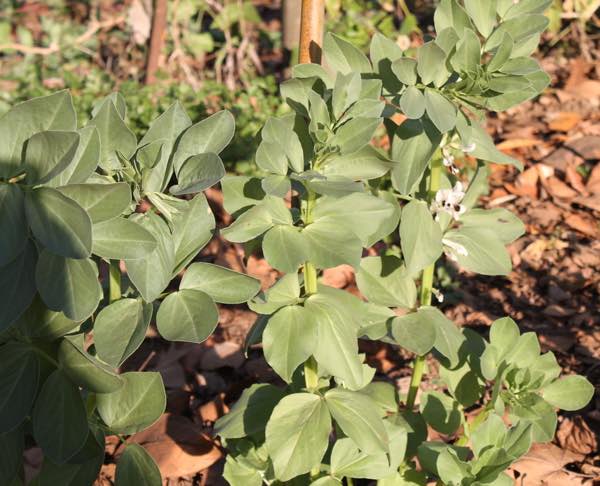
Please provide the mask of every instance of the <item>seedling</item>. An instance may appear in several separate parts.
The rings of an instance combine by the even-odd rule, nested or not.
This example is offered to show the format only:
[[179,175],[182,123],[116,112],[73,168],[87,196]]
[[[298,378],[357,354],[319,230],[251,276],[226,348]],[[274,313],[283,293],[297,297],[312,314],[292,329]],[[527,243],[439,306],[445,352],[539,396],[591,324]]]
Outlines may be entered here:
[[[352,44],[328,34],[322,47],[327,69],[313,63],[295,66],[293,79],[283,84],[280,92],[294,113],[265,123],[255,161],[263,177],[226,176],[222,182],[226,210],[237,218],[222,234],[231,241],[261,249],[268,263],[286,275],[249,304],[260,316],[249,335],[248,346],[262,342],[265,358],[287,386],[256,384],[245,391],[230,413],[217,422],[216,429],[229,451],[224,476],[233,486],[258,486],[262,484],[339,485],[360,477],[377,481],[381,486],[424,484],[433,479],[447,485],[512,485],[504,471],[528,451],[532,443],[550,441],[556,428],[556,408],[575,411],[588,404],[594,387],[582,376],[559,377],[561,372],[552,353],[541,354],[537,336],[521,332],[509,317],[492,324],[489,341],[467,329],[461,330],[431,303],[444,297],[434,288],[434,266],[443,258],[471,272],[487,275],[508,275],[512,264],[506,246],[525,232],[521,221],[505,209],[475,209],[479,197],[487,188],[487,163],[521,165],[498,150],[480,123],[487,110],[502,111],[538,95],[550,80],[531,56],[548,21],[542,14],[551,1],[475,0],[442,0],[435,14],[436,37],[414,51],[403,52],[394,42],[378,34],[372,40],[369,59]],[[382,340],[402,347],[416,354],[409,391],[401,397],[393,385],[373,379],[375,371],[359,352],[358,339]],[[318,282],[319,271],[345,263],[355,267],[357,284],[366,301]],[[429,354],[438,360],[442,389],[418,393]],[[400,251],[362,258],[363,250],[391,235],[399,235]],[[371,143],[383,121],[392,145],[389,154],[380,152]],[[478,168],[470,179],[461,174],[457,158],[476,159]],[[428,426],[442,434],[445,440],[427,441]],[[478,406],[476,419],[468,420],[465,411]],[[397,126],[398,113],[406,119]]]

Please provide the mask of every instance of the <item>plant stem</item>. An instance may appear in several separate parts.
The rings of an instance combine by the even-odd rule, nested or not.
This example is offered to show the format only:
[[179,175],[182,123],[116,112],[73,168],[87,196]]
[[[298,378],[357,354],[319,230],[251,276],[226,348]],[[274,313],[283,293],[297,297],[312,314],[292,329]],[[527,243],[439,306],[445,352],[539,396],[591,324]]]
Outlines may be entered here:
[[[315,265],[308,261],[304,265],[304,287],[306,295],[311,295],[317,293],[318,289],[317,280],[317,271]],[[316,390],[318,387],[318,367],[315,360],[312,356],[305,362],[304,366],[305,384],[307,389],[312,390]],[[312,221],[312,213],[314,205],[316,201],[316,195],[314,192],[307,188],[306,205],[304,211],[303,219],[305,224],[310,224]]]
[[109,266],[109,303],[113,303],[121,298],[121,273],[118,259],[117,261],[110,261]]
[[[416,357],[414,364],[406,405],[408,410],[412,410],[415,404],[416,397],[422,380],[426,357],[426,355]],[[420,302],[420,306],[431,306],[434,273],[435,269],[435,261],[423,270],[421,283]],[[436,192],[439,191],[442,167],[441,160],[437,156],[432,162],[428,193],[428,202],[431,202],[435,197]]]

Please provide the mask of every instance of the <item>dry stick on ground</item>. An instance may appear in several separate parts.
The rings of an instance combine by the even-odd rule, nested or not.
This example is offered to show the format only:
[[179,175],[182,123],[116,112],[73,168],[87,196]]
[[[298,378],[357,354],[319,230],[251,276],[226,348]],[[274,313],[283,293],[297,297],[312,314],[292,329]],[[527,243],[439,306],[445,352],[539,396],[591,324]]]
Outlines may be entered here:
[[164,34],[166,29],[167,19],[167,0],[155,0],[154,5],[152,28],[147,62],[145,83],[146,85],[153,84],[156,79],[156,73],[159,63],[159,59],[164,43]]
[[103,21],[92,20],[83,34],[79,36],[73,41],[61,46],[57,43],[53,43],[46,47],[31,46],[15,43],[0,44],[0,52],[12,50],[25,54],[43,55],[44,56],[54,54],[66,48],[77,48],[92,38],[98,31],[105,30],[109,30],[126,21],[126,16],[120,16]]

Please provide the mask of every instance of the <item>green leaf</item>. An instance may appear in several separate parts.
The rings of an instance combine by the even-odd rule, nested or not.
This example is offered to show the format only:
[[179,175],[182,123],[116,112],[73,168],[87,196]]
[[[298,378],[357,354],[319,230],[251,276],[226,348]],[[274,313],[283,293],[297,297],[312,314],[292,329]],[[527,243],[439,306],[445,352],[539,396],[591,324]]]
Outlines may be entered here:
[[417,82],[418,78],[417,71],[417,61],[413,59],[409,58],[402,58],[396,60],[392,62],[391,67],[392,72],[394,73],[400,82],[409,86],[414,86]]
[[89,257],[91,253],[92,240],[91,221],[86,211],[74,201],[53,188],[40,187],[26,194],[25,201],[25,209],[28,222],[35,237],[50,251],[61,256],[80,259]]
[[520,458],[528,452],[532,444],[532,426],[524,422],[519,422],[508,430],[503,446],[508,454],[512,457],[516,459]]
[[198,194],[192,199],[187,202],[186,208],[177,213],[173,219],[173,239],[175,247],[175,259],[176,263],[173,272],[174,275],[179,273],[198,253],[211,239],[216,225],[214,216],[208,204],[206,197],[202,194]]
[[351,230],[361,240],[363,247],[369,247],[387,235],[396,228],[399,215],[396,206],[385,199],[362,192],[357,192],[341,197],[328,196],[319,199],[314,210],[315,223],[319,224],[322,220],[336,221],[339,229],[346,228]]
[[126,261],[127,272],[131,281],[146,302],[151,302],[157,299],[170,283],[175,265],[175,243],[168,226],[161,217],[153,213],[147,213],[142,217],[133,219],[134,222],[141,226],[154,236],[157,246],[153,252],[141,258]]
[[243,392],[240,398],[233,406],[229,413],[218,419],[214,427],[216,433],[224,439],[234,439],[255,436],[264,436],[265,427],[274,408],[285,395],[285,391],[270,384],[253,384]]
[[[192,125],[191,120],[179,102],[175,102],[161,115],[153,121],[148,130],[138,145],[142,148],[151,146],[151,144],[160,146],[160,157],[152,169],[148,171],[144,171],[142,185],[145,192],[162,192],[171,179],[172,173],[172,161],[171,157],[174,146],[181,133]],[[142,154],[138,150],[138,157]]]
[[461,36],[465,30],[465,29],[472,30],[472,25],[468,15],[456,0],[442,0],[435,11],[434,19],[435,29],[438,33],[448,28],[453,28]]
[[432,41],[430,41],[419,48],[417,54],[417,71],[421,79],[421,82],[425,85],[433,84],[436,87],[442,87],[448,79],[450,75],[446,67],[446,54],[443,49]]
[[359,290],[369,301],[383,306],[411,308],[416,304],[416,287],[413,279],[407,273],[400,259],[394,256],[383,256],[381,257],[368,257],[361,260],[360,268],[356,274],[356,279]]
[[442,234],[440,226],[434,219],[426,203],[418,200],[413,200],[406,205],[402,211],[400,226],[400,235],[402,252],[407,268],[408,274],[414,274],[436,261],[442,253]]
[[92,126],[86,126],[77,131],[79,135],[79,141],[76,151],[74,155],[65,169],[49,181],[48,185],[55,187],[70,184],[78,184],[86,182],[94,172],[98,165],[100,158],[100,140],[98,132],[96,128]]
[[296,227],[289,225],[276,225],[265,234],[262,244],[263,252],[265,258],[270,265],[281,272],[288,273],[296,272],[299,266],[307,260],[308,254],[308,246],[303,233]]
[[485,45],[485,50],[490,51],[499,46],[503,39],[507,32],[513,39],[516,45],[522,44],[526,39],[542,32],[545,30],[549,22],[548,18],[543,15],[535,14],[529,15],[522,15],[503,22],[497,27],[488,39]]
[[569,376],[553,382],[542,390],[542,396],[547,402],[556,407],[566,411],[576,411],[585,407],[591,400],[594,394],[594,387],[585,377],[578,375]]
[[363,148],[368,145],[382,121],[382,118],[374,118],[358,117],[352,119],[345,123],[336,131],[334,136],[327,142],[333,146],[339,146],[341,155],[345,155],[353,153]]
[[[418,449],[418,456],[419,462],[423,469],[438,476],[440,475],[437,465],[441,454],[449,450],[453,451],[453,456],[460,461],[466,461],[469,453],[470,452],[468,448],[455,446],[436,441],[425,441],[425,439]],[[462,472],[459,472],[457,479],[461,477]],[[458,484],[462,484],[459,481]]]
[[102,104],[99,110],[88,124],[97,128],[100,141],[100,159],[99,163],[100,167],[106,171],[111,171],[120,170],[121,166],[120,155],[128,160],[134,155],[137,145],[137,140],[135,135],[127,126],[112,102],[107,102]]
[[261,185],[266,194],[282,198],[285,198],[291,190],[291,180],[287,176],[271,174],[267,176],[261,181]]
[[401,124],[393,135],[391,157],[396,163],[391,172],[393,186],[400,193],[406,195],[410,194],[421,179],[427,167],[429,162],[442,140],[442,135],[433,124],[426,120],[406,120]]
[[286,155],[290,168],[295,172],[300,173],[304,171],[304,152],[298,134],[294,131],[293,124],[289,123],[290,117],[284,118],[269,118],[262,130],[261,134],[264,142],[278,146]]
[[434,325],[436,333],[435,349],[448,360],[449,368],[455,368],[459,363],[460,359],[459,350],[465,340],[465,338],[458,328],[439,310],[433,307],[421,307],[418,312],[422,315],[423,319],[429,320]]
[[457,45],[461,39],[453,27],[449,27],[444,30],[438,33],[436,39],[435,37],[435,42],[446,54],[448,56],[454,55],[454,57],[450,57],[450,61],[451,65],[456,54],[455,48],[457,48]]
[[425,99],[421,90],[413,86],[409,86],[402,95],[400,99],[400,106],[405,115],[410,119],[419,119],[425,114]]
[[263,140],[256,152],[255,159],[258,166],[263,170],[269,173],[283,175],[287,175],[288,169],[288,164],[285,151],[277,144],[267,142]]
[[190,157],[205,153],[219,154],[228,145],[232,138],[235,130],[235,121],[232,115],[229,111],[224,110],[218,112],[188,128],[183,134],[179,140],[173,158],[173,167],[178,175],[184,164]]
[[171,194],[179,196],[201,192],[219,182],[225,175],[225,168],[220,157],[213,153],[205,153],[197,155],[193,155],[183,162],[177,173],[178,184],[169,189]]
[[368,454],[374,454],[380,452],[389,452],[389,439],[383,421],[377,412],[377,408],[374,402],[366,395],[339,388],[329,390],[325,394],[325,401],[332,416],[344,433],[353,440],[362,451]]
[[220,231],[223,237],[232,242],[241,243],[249,241],[263,234],[274,226],[273,218],[267,207],[263,204],[252,207],[238,218],[228,227]]
[[511,413],[511,421],[521,423],[525,425],[531,424],[531,437],[533,442],[548,442],[552,440],[555,434],[557,425],[557,415],[553,406],[551,405],[538,395],[534,393],[522,393],[516,402],[512,404],[510,411]]
[[23,455],[25,443],[23,429],[17,428],[9,432],[0,434],[0,475],[6,482],[9,486],[20,471],[23,461]]
[[162,379],[159,373],[151,372],[129,372],[121,375],[125,382],[119,390],[106,394],[98,394],[96,398],[98,414],[113,433],[131,435],[148,427],[157,421],[165,410],[166,398]]
[[496,0],[489,0],[485,2],[474,0],[465,0],[465,9],[480,33],[486,38],[490,35],[496,23]]
[[331,268],[343,264],[348,264],[356,268],[359,264],[362,251],[362,243],[355,233],[345,226],[340,226],[337,217],[323,217],[303,229],[302,234],[304,236],[308,246],[308,259],[320,268]]
[[467,120],[459,114],[457,122],[457,129],[464,145],[475,144],[475,149],[470,155],[475,158],[504,165],[514,165],[518,170],[522,170],[523,166],[521,162],[508,156],[501,152],[496,148],[492,139],[487,133],[484,128],[477,124]]
[[15,184],[0,184],[0,233],[2,237],[0,240],[0,266],[4,266],[16,258],[22,251],[28,236],[28,229],[25,218],[24,199],[22,190]]
[[263,486],[263,481],[261,471],[248,467],[238,461],[232,455],[227,455],[223,472],[223,478],[232,486]]
[[472,477],[468,463],[460,459],[455,451],[449,447],[442,450],[436,462],[437,472],[441,480],[446,484],[454,484],[452,483],[462,484],[464,480],[469,481]]
[[317,324],[317,343],[313,354],[319,365],[337,378],[343,381],[346,387],[356,391],[364,386],[363,365],[358,353],[358,346],[356,338],[357,330],[350,325],[352,318],[348,311],[332,304],[326,296],[315,294],[308,298],[305,303],[305,307]]
[[464,33],[457,46],[455,55],[451,58],[450,62],[454,69],[459,72],[468,73],[473,75],[477,75],[478,69],[481,63],[481,44],[475,32],[469,30]]
[[97,277],[97,268],[92,260],[77,260],[58,256],[44,250],[39,256],[35,272],[35,280],[40,295],[45,304],[52,310],[64,313],[70,320],[82,321],[93,313],[102,297],[102,290]]
[[514,349],[514,347],[518,340],[520,335],[520,331],[518,326],[509,316],[504,318],[498,319],[492,323],[490,330],[490,341],[493,346],[499,350],[502,356],[506,355]]
[[512,3],[505,16],[504,16],[507,20],[511,18],[517,17],[521,15],[528,14],[543,14],[551,5],[553,3],[552,0],[523,0],[517,4]]
[[72,131],[76,129],[77,120],[70,93],[66,89],[47,96],[35,98],[15,105],[5,114],[0,119],[0,177],[7,178],[18,174],[23,150],[23,144],[32,136],[37,133],[48,130],[65,131]]
[[317,395],[306,393],[296,393],[284,397],[274,409],[266,428],[266,445],[273,464],[275,476],[281,481],[288,481],[297,476],[307,473],[314,467],[319,465],[326,451],[328,444],[328,439],[331,429],[331,419],[324,400]]
[[116,368],[122,365],[125,360],[140,346],[144,339],[152,316],[152,305],[143,303],[138,299],[127,298],[118,300],[103,308],[96,317],[94,324],[94,345],[99,358]]
[[207,263],[193,263],[186,271],[180,284],[180,290],[189,289],[202,291],[206,293],[215,300],[215,302],[227,304],[238,304],[246,302],[255,296],[260,289],[260,281],[252,277],[220,266]]
[[479,457],[487,449],[491,447],[498,448],[503,447],[507,434],[507,429],[501,417],[493,413],[492,412],[483,423],[474,429],[470,437],[474,452],[476,457]]
[[34,135],[26,142],[22,169],[27,174],[25,181],[30,185],[46,183],[62,172],[70,163],[74,157],[79,143],[79,136],[77,132],[63,131],[44,131]]
[[395,61],[403,57],[403,52],[399,45],[393,40],[376,31],[371,40],[370,49],[370,57],[375,71],[380,73],[384,70],[386,65]]
[[300,287],[297,273],[285,275],[281,278],[270,288],[264,293],[259,293],[249,304],[250,309],[259,314],[272,314],[285,305],[292,305],[298,303],[300,295]]
[[293,374],[300,364],[304,363],[313,353],[315,347],[317,335],[317,324],[314,320],[312,314],[303,307],[294,305],[283,307],[270,317],[263,332],[263,344],[265,357],[270,366],[289,384],[292,380]]
[[325,176],[343,176],[353,180],[369,180],[378,178],[383,176],[394,166],[394,162],[390,160],[371,145],[366,145],[365,147],[351,154],[336,156],[332,156],[323,167],[322,171]]
[[16,428],[29,414],[37,393],[40,368],[38,357],[31,347],[23,343],[13,341],[0,346],[0,433],[5,433]]
[[368,73],[372,71],[371,64],[365,55],[354,45],[331,33],[325,35],[323,46],[323,52],[328,65],[334,70],[343,74],[348,74],[353,72],[362,73]]
[[46,380],[36,401],[32,415],[33,435],[37,443],[41,447],[44,454],[54,462],[60,464],[65,462],[74,456],[84,445],[88,436],[89,430],[84,404],[78,388],[70,382],[61,370],[55,370]]
[[224,197],[224,208],[228,213],[233,214],[243,209],[248,208],[257,204],[265,197],[265,193],[261,185],[261,179],[254,177],[236,176],[226,175],[221,182],[221,186]]
[[113,184],[73,184],[56,188],[63,194],[73,200],[87,212],[91,220],[94,224],[106,221],[120,216],[132,204],[131,190],[128,184],[124,183],[117,183]]
[[214,330],[219,320],[218,310],[212,298],[200,290],[184,289],[168,295],[160,305],[156,318],[158,330],[163,337],[170,341],[179,341],[199,343],[207,339]]
[[354,478],[362,478],[377,479],[385,476],[389,468],[389,462],[386,454],[379,453],[379,454],[368,455],[360,451],[360,450],[351,438],[340,438],[335,443],[331,455],[331,474],[338,477],[342,478],[346,476]]
[[93,225],[92,230],[93,240],[92,249],[92,253],[103,258],[116,260],[125,259],[140,259],[145,258],[152,254],[157,248],[157,241],[151,233],[139,224],[131,220],[123,218],[115,218],[110,220],[99,223]]
[[36,283],[34,277],[35,268],[37,259],[37,252],[34,243],[28,240],[20,254],[9,263],[0,268],[0,332],[12,325],[26,310],[34,298],[36,291]]
[[44,305],[39,296],[36,296],[30,306],[15,324],[18,328],[20,333],[31,338],[53,341],[65,335],[79,327],[82,321],[74,321],[69,319],[61,312],[53,312]]
[[426,422],[439,432],[443,434],[450,435],[456,432],[461,423],[462,416],[459,403],[451,397],[442,393],[434,391],[430,391],[423,394],[419,407]]
[[115,475],[115,486],[162,486],[162,481],[161,473],[153,459],[143,447],[138,444],[133,443],[126,446],[125,450],[118,460]]
[[495,208],[490,210],[482,209],[473,209],[469,211],[461,217],[462,227],[485,228],[492,230],[497,233],[503,243],[508,244],[516,240],[525,233],[525,226],[521,220],[513,213],[503,208]]
[[109,393],[118,390],[123,384],[123,380],[111,369],[78,347],[69,339],[66,338],[61,340],[58,350],[58,360],[61,368],[70,380],[85,389],[93,392],[102,393]]
[[514,47],[514,43],[510,35],[507,32],[505,35],[489,63],[487,66],[487,72],[495,72],[501,70],[506,65],[509,60],[511,56],[512,51]]
[[354,72],[347,75],[339,73],[337,75],[334,89],[332,95],[332,106],[335,119],[340,119],[349,108],[359,100],[361,89],[361,78],[359,73]]
[[445,242],[450,241],[453,246],[458,245],[463,248],[459,251],[453,251],[452,255],[456,258],[458,265],[466,270],[485,275],[508,275],[512,269],[512,262],[503,242],[495,231],[490,229],[477,227],[463,227],[457,230],[451,230],[444,235]]
[[425,105],[428,116],[440,132],[441,133],[445,133],[455,128],[457,111],[454,104],[444,96],[437,91],[430,89],[425,89]]
[[408,350],[420,356],[426,355],[433,347],[436,341],[436,329],[433,323],[427,317],[425,312],[417,312],[398,317],[394,317],[391,323],[392,334],[396,343]]

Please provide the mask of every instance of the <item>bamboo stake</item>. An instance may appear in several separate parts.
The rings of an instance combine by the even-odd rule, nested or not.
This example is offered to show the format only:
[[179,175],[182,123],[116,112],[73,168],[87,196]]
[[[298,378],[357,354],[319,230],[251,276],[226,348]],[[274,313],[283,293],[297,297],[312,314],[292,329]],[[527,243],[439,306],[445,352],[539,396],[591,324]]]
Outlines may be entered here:
[[321,48],[323,39],[324,19],[324,0],[302,0],[299,58],[299,63],[310,63],[321,64]]
[[164,43],[164,34],[166,29],[167,19],[167,0],[155,0],[154,5],[152,28],[146,70],[145,84],[149,85],[154,83],[156,79],[156,72],[158,68],[160,55],[162,51]]

